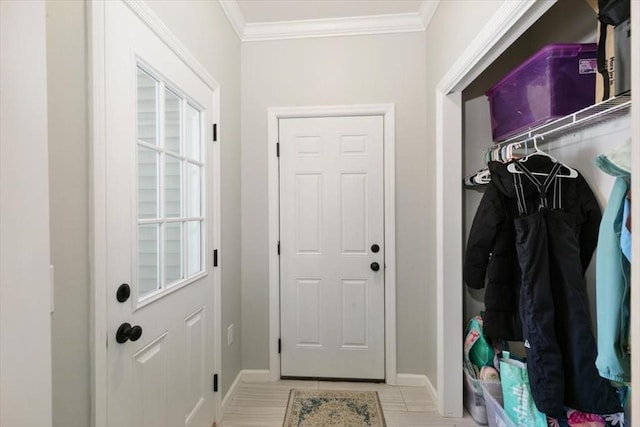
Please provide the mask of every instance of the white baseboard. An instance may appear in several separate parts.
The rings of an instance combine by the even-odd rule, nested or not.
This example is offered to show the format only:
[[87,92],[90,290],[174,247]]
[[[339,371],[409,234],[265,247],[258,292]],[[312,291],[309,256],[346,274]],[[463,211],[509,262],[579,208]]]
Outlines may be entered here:
[[270,377],[270,370],[241,370],[237,375],[222,401],[220,418],[221,420],[230,405],[242,382],[267,382],[272,381]]
[[397,386],[407,386],[422,387],[426,388],[428,392],[431,396],[433,400],[437,404],[438,400],[438,396],[437,391],[429,379],[426,375],[416,374],[397,374]]
[[269,370],[255,370],[249,369],[242,371],[242,382],[269,382],[273,381],[271,374]]
[[222,401],[221,407],[222,415],[226,412],[239,386],[242,381],[243,375],[242,369],[237,375],[233,382],[231,386],[225,395]]
[[432,398],[434,402],[438,405],[438,393],[436,389],[433,385],[430,380],[427,376],[425,376],[426,380],[426,386],[427,390],[431,395]]
[[426,375],[414,374],[404,374],[398,373],[397,378],[396,385],[403,386],[426,387],[428,380]]

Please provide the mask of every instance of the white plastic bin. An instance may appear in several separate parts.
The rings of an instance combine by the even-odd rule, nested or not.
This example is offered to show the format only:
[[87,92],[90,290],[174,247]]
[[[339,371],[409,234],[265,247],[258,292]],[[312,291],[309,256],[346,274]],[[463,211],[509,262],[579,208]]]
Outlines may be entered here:
[[493,387],[487,388],[483,383],[482,388],[486,406],[486,414],[489,427],[516,427],[516,426],[506,413],[503,407],[503,397],[500,383],[498,383],[498,388]]
[[476,422],[476,423],[486,425],[488,422],[487,414],[483,389],[488,390],[496,390],[501,396],[501,387],[500,382],[489,382],[483,381],[470,377],[466,371],[464,371],[464,393],[463,397],[464,406]]

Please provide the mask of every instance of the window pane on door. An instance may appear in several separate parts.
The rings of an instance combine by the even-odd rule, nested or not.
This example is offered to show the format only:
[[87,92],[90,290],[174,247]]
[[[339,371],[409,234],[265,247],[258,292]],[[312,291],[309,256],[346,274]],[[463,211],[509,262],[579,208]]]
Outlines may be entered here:
[[181,217],[182,197],[181,199],[182,192],[181,188],[182,182],[181,160],[170,155],[165,155],[164,179],[165,199],[165,217],[170,218]]
[[164,133],[165,149],[172,152],[179,154],[181,153],[180,133],[181,123],[180,113],[181,99],[169,90],[165,90],[165,116]]
[[139,300],[152,294],[156,297],[162,289],[179,286],[205,270],[203,259],[205,253],[203,192],[206,173],[204,161],[203,121],[206,116],[188,99],[181,94],[182,90],[161,79],[156,78],[157,74],[141,63],[136,70],[137,100],[136,126],[137,164],[138,280]]
[[201,170],[200,166],[188,162],[187,167],[188,189],[188,210],[187,215],[190,217],[196,217],[201,216],[201,175],[200,177]]
[[158,90],[158,82],[138,67],[137,74],[137,139],[155,145],[157,144],[158,116],[158,98],[157,94]]
[[158,153],[154,150],[138,145],[138,165],[137,169],[138,179],[138,218],[143,219],[156,218],[159,216],[158,207],[158,190],[159,186],[158,181]]
[[168,285],[183,279],[183,257],[182,222],[176,223],[167,223],[165,233],[165,279],[165,284]]
[[188,235],[187,239],[188,247],[188,262],[187,276],[190,277],[201,271],[201,258],[202,254],[201,247],[202,242],[201,231],[201,221],[190,221],[187,223]]
[[201,158],[200,154],[201,148],[200,121],[200,112],[191,105],[187,105],[185,122],[186,130],[187,158],[199,161]]
[[146,224],[138,226],[138,273],[139,297],[142,297],[158,289],[159,287],[159,224]]

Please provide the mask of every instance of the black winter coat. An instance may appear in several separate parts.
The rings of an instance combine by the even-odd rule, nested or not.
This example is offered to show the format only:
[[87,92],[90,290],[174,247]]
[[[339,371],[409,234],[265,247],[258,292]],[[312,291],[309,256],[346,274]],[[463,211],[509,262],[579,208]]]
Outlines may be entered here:
[[[522,329],[519,312],[519,298],[521,275],[515,244],[515,231],[513,219],[519,216],[512,173],[507,170],[507,164],[496,162],[488,162],[492,180],[488,186],[475,215],[467,244],[464,262],[463,277],[466,284],[471,288],[478,289],[484,288],[486,279],[485,302],[484,331],[488,337],[522,342]],[[558,194],[557,204],[561,206],[561,210],[571,215],[580,241],[580,251],[583,275],[588,266],[596,246],[601,215],[601,211],[595,196],[580,173],[577,178],[560,178],[562,188],[557,191],[550,189],[549,199],[550,203]],[[536,211],[539,198],[537,188],[527,180],[523,180],[524,191],[529,213]],[[547,156],[531,156],[525,163],[530,170],[541,171],[549,171],[554,164]]]

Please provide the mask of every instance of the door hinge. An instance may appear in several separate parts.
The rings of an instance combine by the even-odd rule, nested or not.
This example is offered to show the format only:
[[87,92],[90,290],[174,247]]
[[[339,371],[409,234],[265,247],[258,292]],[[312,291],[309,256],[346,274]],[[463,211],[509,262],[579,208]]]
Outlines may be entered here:
[[281,340],[279,337],[278,342],[278,354],[282,353],[281,352]]
[[213,134],[212,132],[213,137],[213,141],[216,142],[217,140],[217,124],[213,124]]
[[218,251],[219,250],[215,249],[213,251],[213,266],[216,267],[218,266]]
[[214,374],[213,377],[213,392],[218,392],[218,374]]
[[280,145],[279,141],[276,145],[277,157],[281,156],[280,155]]
[[278,241],[277,249],[277,253],[279,256],[281,252],[280,245],[280,241]]

